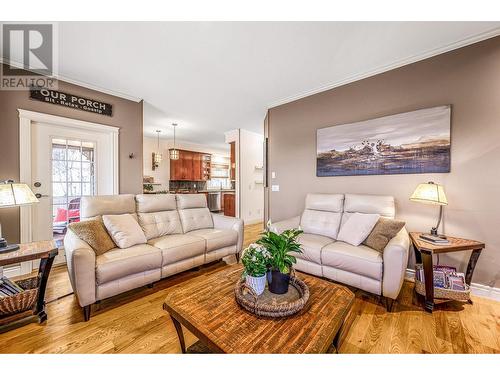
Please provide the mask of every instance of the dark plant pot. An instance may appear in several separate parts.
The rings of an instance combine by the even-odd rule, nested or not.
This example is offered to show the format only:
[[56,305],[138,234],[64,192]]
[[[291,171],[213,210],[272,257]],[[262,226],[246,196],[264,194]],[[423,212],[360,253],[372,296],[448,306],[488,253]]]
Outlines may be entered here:
[[289,283],[290,279],[290,274],[285,274],[280,272],[276,270],[271,270],[267,272],[268,286],[270,292],[276,294],[284,294],[288,292]]

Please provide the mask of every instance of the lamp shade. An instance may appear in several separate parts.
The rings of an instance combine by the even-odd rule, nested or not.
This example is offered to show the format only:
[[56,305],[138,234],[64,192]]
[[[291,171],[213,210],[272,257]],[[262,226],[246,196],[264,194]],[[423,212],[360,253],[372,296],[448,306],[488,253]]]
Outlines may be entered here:
[[0,184],[0,207],[11,207],[15,206],[28,205],[39,202],[31,190],[26,184],[20,183],[15,183],[9,181]]
[[175,149],[170,149],[169,152],[169,159],[172,160],[178,160],[179,158],[179,150]]
[[414,201],[428,204],[441,205],[447,205],[448,203],[442,186],[433,182],[419,184],[410,198],[410,200]]

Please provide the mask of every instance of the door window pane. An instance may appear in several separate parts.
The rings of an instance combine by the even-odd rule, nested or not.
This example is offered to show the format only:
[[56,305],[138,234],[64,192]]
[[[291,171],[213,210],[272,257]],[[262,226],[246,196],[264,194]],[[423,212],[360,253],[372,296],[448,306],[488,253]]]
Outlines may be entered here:
[[69,189],[68,191],[68,195],[75,196],[81,196],[81,183],[72,183],[68,184]]
[[82,162],[69,162],[69,160],[67,164],[68,172],[68,181],[76,182],[81,181],[82,177],[81,170],[82,166]]
[[95,187],[95,169],[94,165],[95,151],[95,145],[91,142],[78,140],[52,139],[52,199],[53,229],[54,239],[60,238],[65,234],[68,223],[80,221],[80,200],[82,195],[94,195],[96,190]]
[[52,181],[57,182],[65,182],[67,179],[67,173],[66,166],[67,162],[65,161],[53,161],[52,164]]

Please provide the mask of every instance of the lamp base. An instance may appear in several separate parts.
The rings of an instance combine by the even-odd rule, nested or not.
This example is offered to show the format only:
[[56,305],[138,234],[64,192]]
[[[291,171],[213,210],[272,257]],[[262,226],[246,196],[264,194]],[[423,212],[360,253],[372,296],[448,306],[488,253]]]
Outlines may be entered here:
[[441,239],[447,239],[447,236],[443,234],[438,234],[437,229],[438,228],[433,227],[430,232],[429,232],[431,236],[433,236],[437,237]]
[[7,244],[7,242],[4,238],[0,238],[0,253],[9,252],[14,251],[19,249],[19,245],[17,244]]

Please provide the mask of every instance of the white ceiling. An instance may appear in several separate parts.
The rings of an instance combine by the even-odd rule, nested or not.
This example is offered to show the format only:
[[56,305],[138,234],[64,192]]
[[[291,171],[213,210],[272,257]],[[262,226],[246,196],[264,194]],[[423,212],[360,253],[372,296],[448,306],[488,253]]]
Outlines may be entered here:
[[155,135],[155,129],[163,129],[166,138],[171,136],[171,122],[178,122],[178,139],[220,147],[224,142],[224,132],[238,127],[262,133],[264,115],[269,107],[343,83],[408,63],[497,34],[500,26],[500,22],[430,22],[420,23],[398,22],[220,22],[96,23],[59,23],[59,71],[61,76],[116,92],[144,99],[145,135]]

